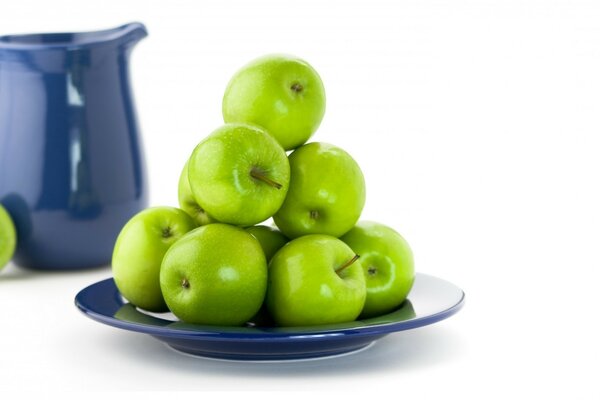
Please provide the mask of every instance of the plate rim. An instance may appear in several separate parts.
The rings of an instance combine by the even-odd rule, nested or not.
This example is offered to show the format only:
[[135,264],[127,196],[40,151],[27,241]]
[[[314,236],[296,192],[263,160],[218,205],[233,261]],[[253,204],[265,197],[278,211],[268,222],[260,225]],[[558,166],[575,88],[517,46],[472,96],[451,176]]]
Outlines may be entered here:
[[[276,328],[261,327],[255,332],[233,332],[219,331],[218,327],[206,326],[207,330],[192,330],[177,328],[154,326],[136,322],[120,320],[89,308],[80,301],[85,293],[101,285],[112,285],[115,291],[116,301],[125,304],[120,295],[113,278],[111,277],[93,283],[80,290],[75,297],[74,302],[76,307],[86,316],[95,321],[117,328],[135,332],[143,333],[158,337],[198,340],[223,341],[239,342],[304,341],[338,339],[345,336],[382,336],[390,333],[418,328],[439,322],[455,314],[463,308],[466,296],[463,290],[447,280],[426,273],[416,273],[416,277],[423,276],[442,281],[453,286],[460,291],[460,299],[450,307],[432,314],[408,320],[388,322],[379,324],[367,325],[339,328],[331,327],[320,331],[316,325],[315,330],[294,332],[290,331],[270,331],[270,329],[282,329]],[[297,327],[304,329],[313,327]],[[293,329],[285,327],[286,330]]]

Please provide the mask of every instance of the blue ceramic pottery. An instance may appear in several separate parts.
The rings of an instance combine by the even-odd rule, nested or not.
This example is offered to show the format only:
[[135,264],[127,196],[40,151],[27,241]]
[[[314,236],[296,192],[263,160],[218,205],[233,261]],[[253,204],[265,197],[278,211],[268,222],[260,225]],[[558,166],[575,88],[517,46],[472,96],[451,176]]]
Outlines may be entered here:
[[128,219],[148,205],[144,162],[129,76],[129,58],[133,46],[148,34],[143,24],[133,23],[113,29],[95,32],[38,34],[0,36],[0,201],[11,214],[17,228],[18,245],[14,260],[18,265],[39,269],[80,269],[108,264],[117,235]]

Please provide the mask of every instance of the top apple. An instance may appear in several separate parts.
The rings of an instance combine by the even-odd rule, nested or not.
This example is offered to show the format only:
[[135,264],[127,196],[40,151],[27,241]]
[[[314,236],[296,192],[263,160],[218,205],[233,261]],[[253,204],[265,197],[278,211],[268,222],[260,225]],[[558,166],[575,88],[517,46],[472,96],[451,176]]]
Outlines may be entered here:
[[250,62],[238,71],[229,82],[223,98],[222,106],[223,118],[226,123],[251,123],[262,127],[275,138],[285,150],[292,150],[305,143],[318,128],[325,113],[325,89],[317,72],[304,60],[289,55],[267,55]]

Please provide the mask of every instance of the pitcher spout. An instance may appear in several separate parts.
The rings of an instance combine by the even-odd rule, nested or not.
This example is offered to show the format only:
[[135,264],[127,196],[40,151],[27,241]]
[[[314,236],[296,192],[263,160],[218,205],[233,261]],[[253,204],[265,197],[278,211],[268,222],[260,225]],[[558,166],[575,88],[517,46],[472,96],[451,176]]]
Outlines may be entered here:
[[123,44],[132,45],[136,44],[139,41],[147,36],[148,34],[146,27],[142,23],[138,22],[134,22],[132,23],[126,24],[114,29],[114,33],[117,41]]

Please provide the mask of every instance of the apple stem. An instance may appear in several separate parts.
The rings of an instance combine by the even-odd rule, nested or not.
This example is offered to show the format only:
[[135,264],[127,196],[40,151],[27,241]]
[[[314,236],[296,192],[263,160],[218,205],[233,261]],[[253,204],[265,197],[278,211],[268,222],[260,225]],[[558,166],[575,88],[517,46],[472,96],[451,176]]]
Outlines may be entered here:
[[277,189],[281,189],[282,187],[281,183],[276,182],[264,175],[260,170],[256,168],[252,168],[250,175],[254,178],[266,183],[273,187]]
[[334,271],[338,274],[343,270],[351,265],[360,258],[360,255],[356,254],[355,253],[354,257],[338,268]]
[[303,86],[299,83],[294,83],[291,87],[291,88],[294,92],[299,93],[303,90]]

